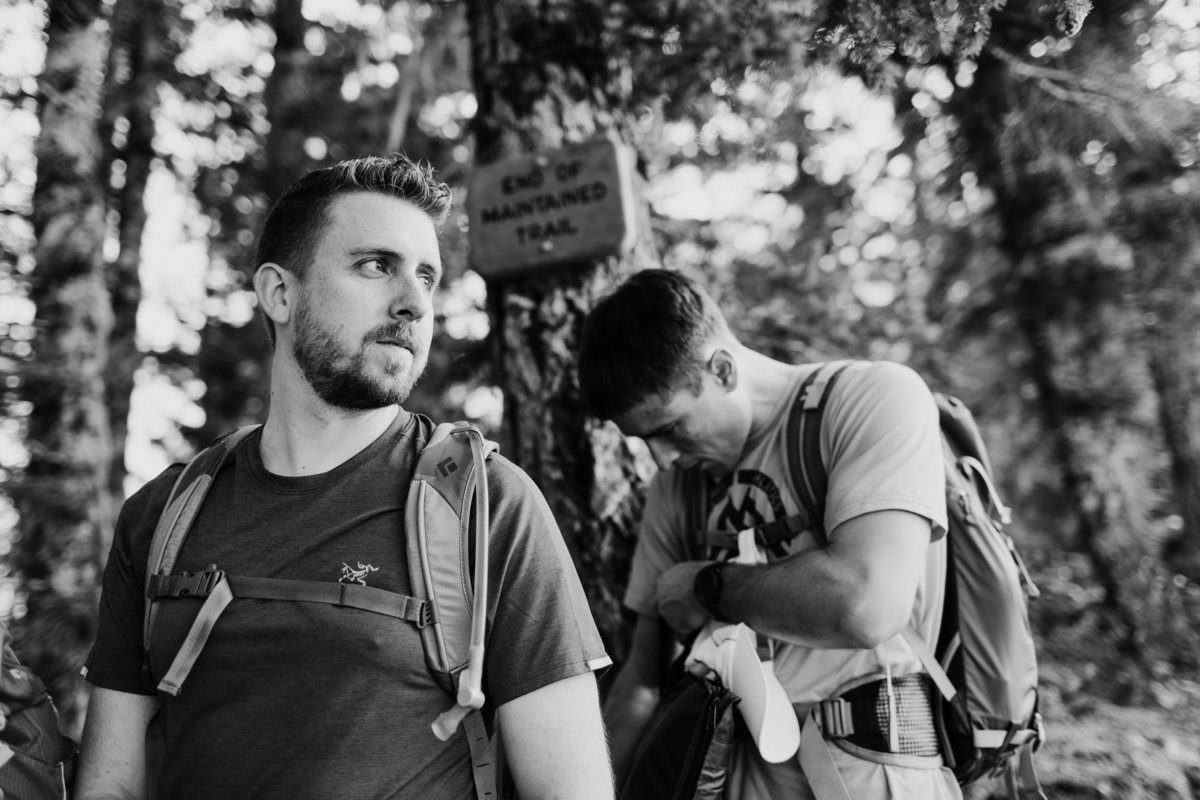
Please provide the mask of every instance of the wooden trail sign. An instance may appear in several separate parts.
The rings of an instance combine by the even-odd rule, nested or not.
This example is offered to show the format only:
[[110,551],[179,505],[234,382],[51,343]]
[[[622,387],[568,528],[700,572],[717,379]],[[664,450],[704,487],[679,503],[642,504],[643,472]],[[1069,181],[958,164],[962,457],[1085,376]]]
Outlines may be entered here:
[[474,168],[470,181],[467,200],[471,268],[487,279],[497,279],[543,267],[590,261],[630,250],[636,235],[633,196],[633,152],[627,146],[604,138],[555,151],[510,159]]

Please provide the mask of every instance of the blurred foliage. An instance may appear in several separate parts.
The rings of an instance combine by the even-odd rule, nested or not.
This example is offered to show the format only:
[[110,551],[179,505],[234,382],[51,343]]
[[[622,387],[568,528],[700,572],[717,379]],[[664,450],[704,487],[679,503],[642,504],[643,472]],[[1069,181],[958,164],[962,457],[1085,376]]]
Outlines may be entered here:
[[[1154,705],[1200,672],[1200,329],[1199,22],[1194,9],[1177,0],[843,3],[812,0],[583,2],[541,4],[551,23],[578,27],[594,46],[544,59],[518,58],[506,80],[551,83],[573,102],[589,102],[589,88],[555,65],[581,59],[607,79],[596,107],[619,100],[638,154],[661,261],[708,284],[749,346],[789,361],[852,357],[903,361],[971,405],[984,426],[1005,496],[1017,511],[1014,533],[1044,593],[1031,610],[1047,664],[1048,705],[1067,714],[1081,695]],[[264,413],[265,341],[248,294],[255,234],[272,197],[303,170],[346,157],[397,148],[431,161],[463,201],[479,122],[462,2],[170,0],[159,5],[163,61],[155,65],[153,103],[153,197],[183,197],[178,247],[153,264],[143,239],[137,387],[161,392],[159,427],[139,423],[136,390],[130,437],[157,442],[160,462],[183,457],[211,435]],[[411,406],[439,418],[472,417],[493,430],[500,423],[499,368],[488,345],[487,286],[465,267],[468,240],[462,202],[442,233],[448,275],[439,313],[444,325]],[[31,272],[28,192],[33,168],[16,147],[3,149],[0,253],[5,294],[20,298]],[[33,334],[9,306],[3,332],[5,436],[18,441],[30,409],[15,375]],[[36,106],[28,79],[15,74],[2,81],[4,119],[19,121]],[[200,246],[203,275],[192,294],[170,294],[187,282],[184,251]],[[127,107],[110,116],[118,140],[134,113]],[[169,335],[150,335],[150,320],[168,319]],[[1,466],[19,479],[22,459],[12,456]],[[108,76],[130,82],[133,60]],[[135,441],[126,453],[154,450]]]

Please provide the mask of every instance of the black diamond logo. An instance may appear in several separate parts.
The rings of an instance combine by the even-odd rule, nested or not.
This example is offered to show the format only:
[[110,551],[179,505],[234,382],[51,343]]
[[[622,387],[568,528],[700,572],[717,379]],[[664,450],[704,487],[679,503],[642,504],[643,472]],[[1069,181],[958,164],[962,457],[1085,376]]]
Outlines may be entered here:
[[441,477],[446,477],[457,470],[457,465],[452,457],[447,457],[437,465],[438,472]]

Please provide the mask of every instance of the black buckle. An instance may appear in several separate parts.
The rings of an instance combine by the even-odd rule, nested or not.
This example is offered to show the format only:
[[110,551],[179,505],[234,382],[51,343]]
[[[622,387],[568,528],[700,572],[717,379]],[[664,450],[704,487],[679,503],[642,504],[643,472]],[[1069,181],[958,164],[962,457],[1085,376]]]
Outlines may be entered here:
[[207,597],[225,576],[225,572],[217,569],[216,564],[210,564],[204,570],[192,573],[182,572],[164,576],[158,575],[152,577],[148,593],[150,598],[177,597]]
[[420,601],[420,606],[415,624],[418,629],[422,629],[432,624],[437,621],[432,602]]
[[856,731],[852,719],[850,702],[838,697],[818,703],[822,732],[825,738],[845,738]]

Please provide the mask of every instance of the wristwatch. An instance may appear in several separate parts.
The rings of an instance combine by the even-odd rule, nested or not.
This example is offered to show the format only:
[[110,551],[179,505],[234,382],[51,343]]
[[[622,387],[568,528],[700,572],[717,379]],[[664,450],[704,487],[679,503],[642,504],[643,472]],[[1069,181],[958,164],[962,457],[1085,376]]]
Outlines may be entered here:
[[722,572],[729,562],[723,561],[715,561],[702,568],[695,576],[693,584],[693,592],[696,599],[718,622],[731,622],[718,611],[718,605],[723,587],[723,579]]

